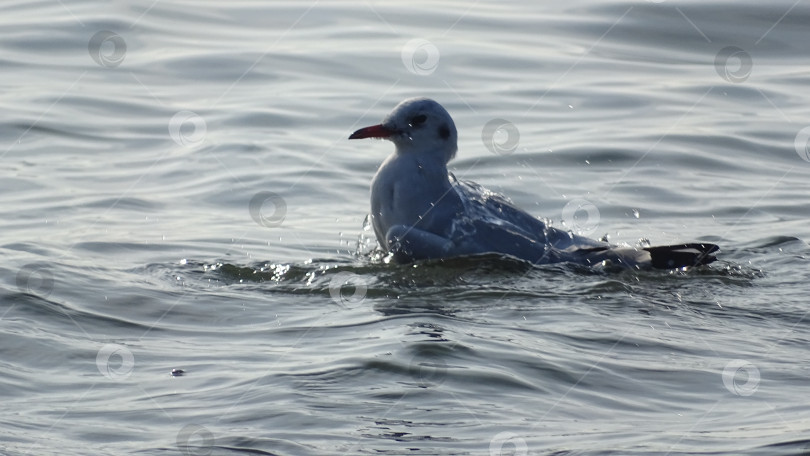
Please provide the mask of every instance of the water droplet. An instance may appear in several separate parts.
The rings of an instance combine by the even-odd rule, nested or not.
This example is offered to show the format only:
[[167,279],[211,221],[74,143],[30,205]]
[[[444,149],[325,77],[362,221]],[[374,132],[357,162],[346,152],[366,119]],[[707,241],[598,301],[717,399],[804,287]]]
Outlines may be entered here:
[[640,217],[640,213],[638,209],[633,209],[633,214],[636,219],[639,219]]

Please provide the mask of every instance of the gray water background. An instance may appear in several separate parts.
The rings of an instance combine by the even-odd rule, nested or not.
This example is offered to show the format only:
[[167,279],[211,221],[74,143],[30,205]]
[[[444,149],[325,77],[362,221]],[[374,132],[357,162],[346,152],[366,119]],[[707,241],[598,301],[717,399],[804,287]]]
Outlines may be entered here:
[[[810,106],[810,4],[804,1],[574,1],[563,2],[190,2],[6,1],[1,6],[0,140],[0,453],[5,454],[542,455],[807,454],[810,450],[809,318]],[[460,178],[475,180],[554,224],[618,243],[708,241],[722,245],[721,260],[705,270],[620,272],[562,266],[531,267],[508,261],[460,261],[412,266],[385,265],[375,253],[373,235],[364,227],[370,178],[392,147],[388,142],[346,141],[353,129],[376,123],[400,101],[411,96],[430,96],[447,107],[458,125],[460,152],[450,169]]]

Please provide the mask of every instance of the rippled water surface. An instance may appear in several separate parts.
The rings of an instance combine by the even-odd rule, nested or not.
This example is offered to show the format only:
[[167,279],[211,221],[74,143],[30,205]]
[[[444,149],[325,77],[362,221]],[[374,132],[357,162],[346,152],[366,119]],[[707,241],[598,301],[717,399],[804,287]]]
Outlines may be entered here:
[[[0,179],[0,454],[551,455],[807,454],[810,450],[810,318],[808,314],[810,182],[810,4],[804,1],[728,1],[406,2],[65,2],[12,0],[0,5],[2,64]],[[722,245],[719,262],[689,271],[618,271],[561,265],[534,266],[492,256],[398,267],[383,260],[366,225],[369,182],[392,144],[346,140],[352,130],[377,123],[400,99],[428,95],[443,104],[458,123],[460,151],[450,168],[458,177],[479,182],[557,226],[628,245],[705,241]]]

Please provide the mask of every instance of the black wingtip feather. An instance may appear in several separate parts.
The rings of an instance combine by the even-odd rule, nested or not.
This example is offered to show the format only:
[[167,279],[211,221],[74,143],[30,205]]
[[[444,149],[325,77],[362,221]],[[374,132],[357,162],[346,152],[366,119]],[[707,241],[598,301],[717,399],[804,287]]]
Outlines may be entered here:
[[706,265],[714,262],[717,258],[712,254],[720,250],[718,245],[707,243],[690,243],[675,245],[650,247],[643,249],[650,253],[651,257],[652,267],[660,269],[670,269]]

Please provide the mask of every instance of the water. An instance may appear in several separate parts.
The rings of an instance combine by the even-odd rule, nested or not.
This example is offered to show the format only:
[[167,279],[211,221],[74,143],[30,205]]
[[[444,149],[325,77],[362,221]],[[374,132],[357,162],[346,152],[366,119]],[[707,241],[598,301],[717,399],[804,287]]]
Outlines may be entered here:
[[[810,450],[808,279],[810,94],[807,41],[810,10],[806,2],[574,1],[553,5],[534,2],[410,2],[406,4],[314,2],[154,2],[126,3],[9,1],[2,4],[2,183],[0,324],[0,454],[266,454],[553,455],[807,454]],[[721,260],[705,270],[618,272],[560,265],[537,267],[492,258],[410,266],[383,264],[363,223],[368,211],[368,183],[392,144],[345,140],[352,130],[378,122],[401,98],[433,96],[453,114],[460,132],[460,152],[450,169],[460,178],[475,180],[557,225],[620,243],[707,241],[722,245]]]

